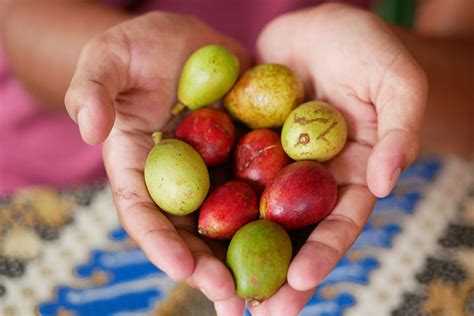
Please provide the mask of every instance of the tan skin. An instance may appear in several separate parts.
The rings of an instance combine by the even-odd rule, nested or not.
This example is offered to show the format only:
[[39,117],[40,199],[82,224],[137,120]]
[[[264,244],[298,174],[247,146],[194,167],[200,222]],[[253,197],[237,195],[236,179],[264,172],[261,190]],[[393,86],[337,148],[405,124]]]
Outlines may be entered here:
[[[134,18],[102,7],[92,1],[32,1],[12,1],[0,16],[3,22],[2,37],[14,70],[30,91],[45,103],[59,107],[66,91],[66,106],[70,116],[78,123],[84,140],[91,144],[103,142],[104,159],[121,223],[155,264],[176,280],[186,280],[189,284],[202,290],[215,304],[217,312],[224,315],[241,315],[244,304],[235,294],[231,275],[210,249],[195,233],[195,225],[189,217],[171,217],[159,212],[147,194],[142,175],[145,157],[152,145],[150,133],[162,127],[169,117],[168,111],[174,100],[179,70],[186,57],[196,48],[210,42],[221,43],[237,53],[244,67],[250,62],[244,49],[235,41],[217,33],[195,18],[157,12]],[[331,270],[358,235],[371,211],[375,197],[387,195],[396,180],[398,168],[403,168],[413,161],[420,145],[421,124],[427,96],[429,100],[427,120],[450,119],[445,110],[456,111],[466,118],[472,109],[472,58],[473,44],[469,26],[462,26],[463,39],[455,38],[456,30],[448,38],[413,34],[390,27],[370,13],[341,4],[328,4],[284,15],[274,20],[262,32],[258,41],[258,55],[261,62],[281,62],[294,68],[304,80],[309,91],[319,98],[327,99],[343,111],[351,125],[349,142],[341,155],[327,164],[340,184],[340,198],[335,210],[317,227],[291,264],[287,283],[272,298],[251,312],[263,315],[294,315],[302,308],[316,286]],[[454,148],[460,152],[466,143],[458,115],[454,115],[450,130],[444,133],[445,140],[462,140]],[[440,125],[433,129],[428,126],[422,133],[439,133]],[[431,87],[428,96],[425,72]]]
[[[1,33],[7,55],[9,58],[12,69],[28,90],[41,101],[43,106],[50,109],[64,109],[64,96],[75,69],[80,52],[85,43],[93,36],[103,32],[112,26],[132,18],[121,12],[105,8],[94,1],[68,0],[42,0],[32,1],[10,1],[0,8]],[[48,80],[44,80],[46,73]]]

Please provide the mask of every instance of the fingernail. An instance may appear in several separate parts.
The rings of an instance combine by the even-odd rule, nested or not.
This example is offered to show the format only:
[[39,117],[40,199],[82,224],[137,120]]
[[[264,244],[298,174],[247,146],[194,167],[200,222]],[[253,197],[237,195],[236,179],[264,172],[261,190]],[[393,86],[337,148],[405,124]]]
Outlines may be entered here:
[[393,173],[390,179],[390,185],[388,189],[389,189],[389,192],[387,193],[390,193],[394,187],[399,177],[401,172],[401,168],[397,168]]
[[87,124],[90,120],[90,113],[88,108],[87,107],[83,107],[79,112],[77,117],[77,121],[82,138],[85,139],[85,131]]

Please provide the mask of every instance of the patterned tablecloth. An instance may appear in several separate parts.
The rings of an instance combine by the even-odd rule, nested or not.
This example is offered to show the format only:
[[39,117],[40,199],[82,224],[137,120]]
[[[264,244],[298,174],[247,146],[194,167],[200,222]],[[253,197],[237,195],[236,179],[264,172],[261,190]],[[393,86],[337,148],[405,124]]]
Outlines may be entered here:
[[[118,224],[109,188],[104,184],[59,191],[43,188],[28,189],[12,197],[0,201],[0,315],[214,315],[213,307],[200,293],[183,285],[174,283],[151,264]],[[404,172],[392,194],[378,201],[369,221],[358,240],[334,270],[320,286],[300,315],[474,315],[474,171],[472,163],[453,157],[424,157]]]

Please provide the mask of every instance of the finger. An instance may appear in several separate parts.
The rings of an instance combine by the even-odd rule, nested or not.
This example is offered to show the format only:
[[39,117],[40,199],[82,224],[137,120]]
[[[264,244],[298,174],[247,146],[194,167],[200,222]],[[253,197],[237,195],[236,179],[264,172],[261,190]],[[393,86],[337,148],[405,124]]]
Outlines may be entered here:
[[248,306],[253,316],[296,316],[302,310],[313,294],[315,289],[311,289],[304,291],[298,291],[294,289],[286,283],[269,299],[257,306]]
[[195,235],[196,228],[192,217],[182,218],[172,216],[171,220],[177,228],[180,235],[185,241],[192,252],[195,262],[195,267],[192,275],[185,281],[192,287],[200,289],[203,294],[215,304],[216,311],[218,315],[232,315],[241,316],[245,308],[245,301],[236,295],[234,282],[231,274],[224,264],[214,256],[211,250],[204,241]]
[[73,77],[65,97],[65,105],[70,117],[78,124],[83,140],[87,143],[92,144],[96,144],[104,141],[112,128],[115,120],[115,113],[114,102],[119,92],[126,88],[128,66],[127,68],[128,58],[126,50],[116,44],[117,40],[108,38],[106,34],[101,37],[97,37],[86,44],[82,51]]
[[176,281],[181,281],[189,277],[193,273],[194,263],[192,255],[186,244],[166,217],[155,205],[149,196],[143,178],[143,169],[147,147],[139,137],[127,139],[118,135],[112,135],[104,145],[104,160],[120,222],[129,235],[134,239],[152,263],[162,270],[172,279]]
[[366,170],[367,162],[373,149],[369,146],[350,141],[348,141],[342,151],[335,157],[324,164],[331,172],[334,176],[338,185],[357,184],[366,185]]
[[389,194],[398,178],[400,172],[414,161],[418,153],[420,144],[420,134],[427,94],[427,79],[423,72],[413,59],[407,53],[398,55],[377,85],[374,101],[377,111],[379,139],[369,160],[367,172],[368,184],[372,193],[379,197],[383,197]]
[[[223,301],[229,299],[235,294],[234,283],[230,273],[222,262],[220,261],[210,253],[204,252],[198,252],[191,248],[195,261],[195,268],[190,281],[194,286],[198,288],[212,301]],[[189,239],[185,238],[189,246],[190,244]]]
[[220,301],[216,301],[214,304],[216,312],[218,316],[240,316],[244,313],[245,307],[245,301],[236,295],[233,295],[233,296],[225,300]]
[[211,249],[196,233],[197,229],[193,215],[183,216],[178,216],[168,215],[169,220],[176,228],[179,234],[187,244],[193,255],[195,263],[193,274],[186,280],[189,285],[202,291],[210,300],[215,301],[227,300],[235,295],[235,288],[232,276],[230,272],[223,263],[214,256]]
[[340,188],[340,194],[338,203],[332,213],[328,216],[317,226],[291,263],[288,273],[288,282],[295,290],[305,291],[315,287],[329,274],[352,244],[360,233],[372,209],[375,199],[370,192],[367,187],[353,184]]
[[186,229],[178,228],[178,231],[180,235],[187,244],[193,255],[195,263],[193,274],[187,279],[187,283],[191,286],[199,289],[212,301],[219,301],[226,300],[235,295],[235,288],[232,276],[226,266],[213,255],[209,247],[198,237]]

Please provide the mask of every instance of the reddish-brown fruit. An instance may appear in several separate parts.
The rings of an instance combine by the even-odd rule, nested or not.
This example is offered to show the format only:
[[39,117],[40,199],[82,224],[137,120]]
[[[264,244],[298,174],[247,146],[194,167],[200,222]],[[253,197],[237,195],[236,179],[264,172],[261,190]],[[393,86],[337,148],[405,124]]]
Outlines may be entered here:
[[333,210],[337,201],[337,194],[338,188],[334,177],[330,171],[322,165],[314,161],[300,161],[291,164],[282,169],[271,184],[267,186],[262,195],[260,202],[260,213],[261,217],[278,223],[287,229],[295,229],[319,222]]
[[282,147],[279,134],[273,130],[265,129],[260,129],[249,132],[239,140],[234,153],[234,178],[245,181],[251,185],[260,193],[264,188],[271,183],[279,171],[285,166],[291,162],[290,158],[287,156]]
[[246,183],[239,181],[230,181],[217,187],[207,198],[201,208],[198,223],[198,232],[203,235],[211,238],[224,240],[229,239],[244,225],[258,218],[258,207],[257,196],[254,190]]
[[233,146],[235,138],[235,130],[231,118],[224,111],[211,108],[201,108],[187,115],[176,130],[175,137],[186,142],[196,149],[205,161],[206,165],[211,166],[217,165],[223,162],[228,158]]

